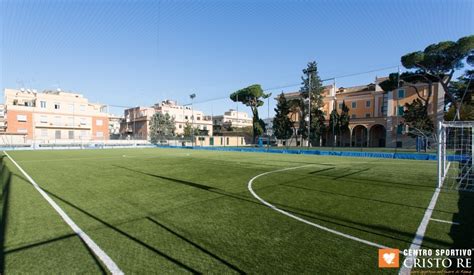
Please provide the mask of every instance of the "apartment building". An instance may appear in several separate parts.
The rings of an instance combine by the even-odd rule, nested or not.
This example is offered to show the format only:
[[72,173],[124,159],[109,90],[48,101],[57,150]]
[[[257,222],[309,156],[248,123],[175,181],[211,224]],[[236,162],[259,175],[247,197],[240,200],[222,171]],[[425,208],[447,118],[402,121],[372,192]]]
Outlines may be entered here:
[[178,105],[176,101],[169,100],[165,100],[160,103],[154,105],[155,110],[164,114],[169,114],[175,120],[176,130],[176,134],[180,135],[184,134],[184,129],[187,124],[192,124],[194,128],[198,128],[203,135],[213,136],[212,120],[201,111],[193,109],[192,106],[186,106]]
[[[343,102],[349,109],[350,122],[348,131],[345,131],[339,138],[332,134],[330,129],[320,142],[322,145],[331,146],[335,144],[342,146],[369,147],[402,147],[411,146],[414,142],[413,138],[408,137],[407,128],[404,124],[402,116],[405,108],[405,103],[410,103],[420,96],[424,98],[429,98],[428,113],[435,124],[443,119],[444,109],[444,91],[440,83],[433,83],[431,89],[431,95],[429,95],[429,85],[423,83],[403,87],[387,93],[383,91],[379,85],[387,77],[375,78],[375,82],[370,84],[337,89],[332,85],[324,86],[323,99],[324,104],[323,109],[328,123],[330,114],[335,108],[340,114]],[[298,128],[299,112],[296,108],[290,115],[291,119]],[[293,92],[284,94],[288,100],[300,98],[300,92]]]
[[4,133],[6,132],[6,128],[5,111],[5,106],[4,104],[0,104],[0,133]]
[[80,94],[58,90],[46,90],[40,93],[36,90],[24,89],[5,89],[4,94],[4,108],[7,134],[25,134],[27,140],[42,143],[48,143],[62,141],[78,141],[105,140],[109,138],[107,107],[101,104],[90,103],[87,98]]
[[231,128],[237,128],[252,127],[252,118],[245,112],[240,112],[233,109],[229,109],[231,110],[224,112],[224,114],[215,116],[212,117],[213,125],[222,128],[230,129]]
[[141,139],[145,140],[149,138],[149,130],[151,117],[157,112],[153,107],[135,107],[124,110],[124,118],[121,122],[120,127],[120,135],[127,139]]
[[121,138],[120,133],[120,126],[124,118],[123,117],[111,114],[109,114],[108,119],[109,131],[109,135],[110,139],[119,139]]
[[212,127],[212,121],[209,117],[205,116],[203,112],[198,110],[193,110],[192,106],[186,106],[178,105],[176,101],[166,100],[149,107],[136,107],[124,110],[124,118],[120,128],[120,133],[127,138],[144,139],[149,139],[150,119],[156,113],[168,114],[175,122],[175,134],[179,136],[183,135],[186,124],[193,125],[193,127],[199,129],[203,135],[212,136],[213,132]]

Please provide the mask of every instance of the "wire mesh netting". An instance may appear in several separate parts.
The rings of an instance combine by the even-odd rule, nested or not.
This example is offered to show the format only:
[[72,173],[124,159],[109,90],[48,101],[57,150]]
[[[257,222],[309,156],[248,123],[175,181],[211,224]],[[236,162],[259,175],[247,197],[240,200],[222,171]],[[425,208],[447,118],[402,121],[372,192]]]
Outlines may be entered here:
[[474,173],[472,164],[473,160],[474,145],[473,140],[474,122],[470,121],[458,121],[454,122],[440,123],[439,128],[438,162],[439,176],[439,186],[451,190],[460,190],[474,192]]

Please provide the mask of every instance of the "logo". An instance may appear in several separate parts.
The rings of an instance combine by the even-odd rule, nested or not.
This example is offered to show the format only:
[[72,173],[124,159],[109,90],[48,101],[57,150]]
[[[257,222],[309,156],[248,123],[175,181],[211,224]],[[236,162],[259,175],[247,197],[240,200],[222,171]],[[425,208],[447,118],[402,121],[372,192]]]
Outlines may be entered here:
[[399,257],[400,251],[397,249],[392,249],[386,248],[388,249],[379,249],[378,256],[379,254],[378,260],[379,268],[398,268],[399,266]]

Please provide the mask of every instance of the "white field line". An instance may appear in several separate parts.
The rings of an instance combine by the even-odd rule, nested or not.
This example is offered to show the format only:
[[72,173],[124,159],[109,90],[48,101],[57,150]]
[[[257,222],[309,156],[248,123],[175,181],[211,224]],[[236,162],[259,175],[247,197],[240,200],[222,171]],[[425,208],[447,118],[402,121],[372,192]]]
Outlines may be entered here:
[[460,223],[451,221],[443,220],[438,219],[430,218],[430,220],[438,222],[451,224],[456,225],[460,225]]
[[[418,228],[415,236],[409,248],[411,251],[415,250],[420,249],[427,227],[432,215],[432,213],[435,208],[438,197],[441,189],[440,188],[436,188],[428,207],[425,212],[424,216]],[[399,275],[406,275],[411,274],[412,267],[406,267],[404,264],[399,271]],[[413,261],[417,258],[414,256],[407,256]]]
[[61,217],[70,227],[86,244],[96,255],[105,265],[112,274],[124,274],[112,259],[97,245],[61,208],[51,198],[18,164],[9,154],[4,151],[3,152],[22,173],[30,182],[35,188],[46,200],[56,211]]
[[252,178],[248,183],[248,189],[253,196],[262,203],[272,209],[282,214],[297,220],[304,223],[325,231],[332,233],[336,235],[356,241],[371,246],[379,248],[388,248],[382,245],[365,240],[351,235],[340,232],[309,221],[292,214],[284,210],[280,209],[275,206],[264,200],[256,194],[252,188],[253,182],[258,178],[269,174],[291,170],[298,169],[314,165],[305,165],[301,166],[281,169],[267,172],[258,175]]

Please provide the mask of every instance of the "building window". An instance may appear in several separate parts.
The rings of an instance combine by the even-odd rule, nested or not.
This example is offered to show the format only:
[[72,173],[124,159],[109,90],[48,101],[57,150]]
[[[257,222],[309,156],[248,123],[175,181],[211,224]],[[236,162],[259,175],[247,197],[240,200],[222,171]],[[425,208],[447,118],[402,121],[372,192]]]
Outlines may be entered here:
[[61,131],[60,130],[56,130],[55,133],[55,139],[61,139]]
[[59,108],[60,110],[60,104],[58,103],[54,103],[54,109],[58,110]]
[[103,135],[104,137],[103,132],[99,131],[97,132],[96,133],[96,137],[103,137]]
[[403,89],[399,89],[398,92],[398,99],[401,99],[405,97],[405,90]]
[[28,132],[27,129],[23,128],[19,128],[18,130],[17,128],[17,133],[27,134],[26,133]]
[[370,118],[370,113],[366,113],[365,117],[368,118]]
[[227,137],[226,140],[226,144],[229,145],[229,137]]
[[369,100],[367,101],[366,102],[366,107],[370,107],[371,105],[371,101]]
[[80,125],[86,125],[86,119],[84,118],[80,118]]
[[72,117],[68,117],[68,124],[69,126],[73,126],[74,124],[74,118]]
[[355,119],[356,118],[356,114],[352,114],[351,118]]
[[20,122],[26,122],[27,120],[27,116],[25,115],[17,115],[17,121]]
[[86,106],[84,105],[80,105],[80,111],[85,111],[86,110]]
[[40,122],[43,123],[47,123],[48,121],[47,116],[42,116],[44,115],[40,116]]
[[103,124],[103,120],[96,120],[96,126],[102,126]]
[[404,106],[398,106],[397,110],[397,114],[398,116],[402,116],[404,113]]
[[46,129],[41,129],[41,136],[43,137],[47,137],[48,135],[48,130]]
[[56,116],[55,118],[54,116],[54,124],[56,125],[60,125],[61,123],[61,117],[60,116]]
[[74,131],[68,131],[68,138],[70,139],[74,139]]
[[201,117],[198,116],[197,119],[198,121],[201,120]]
[[68,104],[68,108],[70,112],[74,112],[74,105],[72,104]]
[[351,103],[351,105],[353,109],[357,107],[357,101],[356,103],[355,101]]
[[402,134],[403,132],[403,124],[399,124],[397,127],[397,134]]
[[46,101],[40,101],[40,108],[44,108],[42,109],[46,108]]
[[343,104],[341,103],[337,104],[339,105],[339,109],[342,109]]
[[185,119],[188,120],[188,116],[185,116]]
[[182,125],[180,124],[178,126],[180,130],[182,127]]

